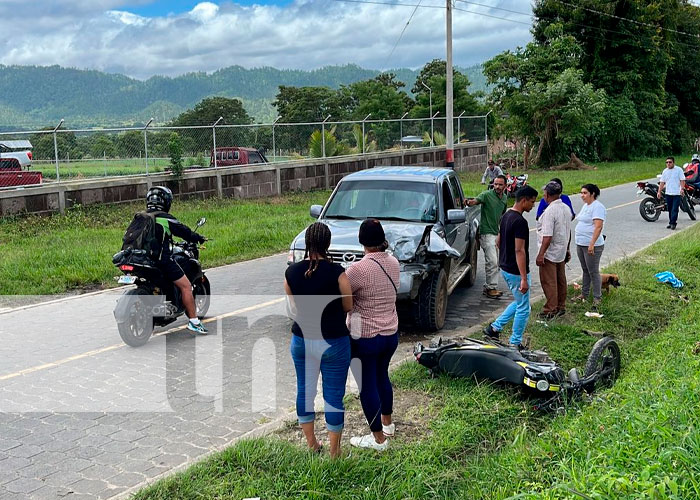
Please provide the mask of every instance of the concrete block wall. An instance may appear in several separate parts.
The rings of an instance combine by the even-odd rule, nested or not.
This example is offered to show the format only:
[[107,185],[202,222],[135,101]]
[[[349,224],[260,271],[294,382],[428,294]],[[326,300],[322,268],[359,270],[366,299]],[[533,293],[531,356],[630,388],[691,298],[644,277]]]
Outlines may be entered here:
[[[148,189],[154,185],[167,185],[178,199],[219,197],[252,198],[278,195],[289,192],[332,188],[347,174],[368,168],[394,165],[443,167],[445,163],[445,147],[435,147],[416,150],[390,151],[354,156],[304,160],[297,162],[281,164],[194,170],[186,172],[182,178],[176,180],[169,174],[69,181],[59,184],[49,183],[17,189],[0,190],[0,217],[22,214],[47,214],[61,212],[77,205],[112,204],[125,203],[143,200]],[[455,169],[459,171],[484,170],[487,159],[487,148],[485,143],[455,144]]]

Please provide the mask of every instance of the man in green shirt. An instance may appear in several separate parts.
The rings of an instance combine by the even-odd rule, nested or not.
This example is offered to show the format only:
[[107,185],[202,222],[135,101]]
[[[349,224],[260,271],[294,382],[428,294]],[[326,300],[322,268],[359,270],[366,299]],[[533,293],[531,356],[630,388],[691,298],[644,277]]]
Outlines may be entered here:
[[503,294],[498,288],[498,276],[499,270],[497,237],[499,233],[500,220],[507,208],[507,198],[504,192],[507,178],[503,175],[498,175],[493,182],[493,189],[484,191],[475,198],[470,199],[466,202],[470,206],[481,204],[480,245],[484,253],[486,279],[484,285],[484,295],[490,298],[499,298]]

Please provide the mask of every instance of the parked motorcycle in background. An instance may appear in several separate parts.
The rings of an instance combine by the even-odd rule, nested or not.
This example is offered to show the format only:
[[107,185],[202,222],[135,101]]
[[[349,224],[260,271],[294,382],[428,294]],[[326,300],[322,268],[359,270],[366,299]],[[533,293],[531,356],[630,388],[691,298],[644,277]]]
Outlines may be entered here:
[[[143,346],[149,339],[155,326],[163,326],[173,322],[185,312],[179,289],[153,263],[146,255],[144,250],[127,249],[119,252],[113,256],[113,264],[125,274],[117,278],[119,284],[135,284],[137,287],[126,290],[118,300],[114,312],[120,336],[127,345],[134,347]],[[205,316],[209,308],[211,295],[210,284],[202,269],[199,259],[199,244],[191,242],[179,242],[173,244],[172,253],[174,261],[183,269],[192,286],[192,292],[194,296],[197,316],[201,318]],[[197,223],[195,232],[206,222],[206,218],[201,218]]]
[[512,175],[508,173],[505,173],[506,177],[506,186],[505,191],[508,197],[514,197],[517,190],[524,186],[528,184],[528,174]]
[[[639,208],[640,214],[645,221],[652,222],[658,220],[662,212],[669,211],[663,194],[660,199],[657,197],[658,193],[659,185],[656,183],[641,181],[637,183],[637,196],[648,195],[641,202]],[[696,220],[695,208],[694,203],[688,194],[687,188],[681,195],[680,208],[683,212],[687,213],[691,220]]]

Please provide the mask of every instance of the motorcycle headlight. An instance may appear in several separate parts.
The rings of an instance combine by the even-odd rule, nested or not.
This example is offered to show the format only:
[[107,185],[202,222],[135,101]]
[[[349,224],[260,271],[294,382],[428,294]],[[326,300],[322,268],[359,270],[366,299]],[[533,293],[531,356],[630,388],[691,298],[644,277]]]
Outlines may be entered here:
[[543,379],[536,382],[536,388],[540,391],[546,391],[549,389],[550,385],[548,381]]

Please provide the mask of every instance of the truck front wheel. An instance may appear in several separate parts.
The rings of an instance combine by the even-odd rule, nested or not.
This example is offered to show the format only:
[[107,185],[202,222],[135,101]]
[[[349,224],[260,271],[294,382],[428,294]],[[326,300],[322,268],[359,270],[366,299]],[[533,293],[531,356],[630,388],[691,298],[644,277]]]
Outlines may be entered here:
[[424,330],[432,331],[439,330],[444,326],[446,314],[448,296],[447,281],[447,276],[443,268],[438,272],[433,272],[429,278],[421,285],[418,296],[414,305],[414,312],[417,325]]

